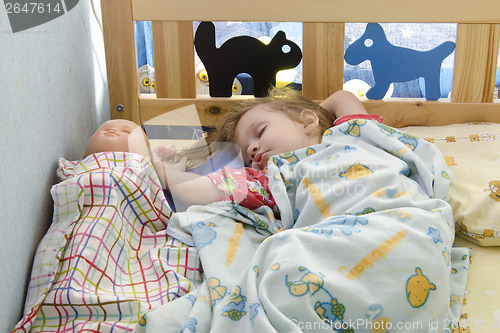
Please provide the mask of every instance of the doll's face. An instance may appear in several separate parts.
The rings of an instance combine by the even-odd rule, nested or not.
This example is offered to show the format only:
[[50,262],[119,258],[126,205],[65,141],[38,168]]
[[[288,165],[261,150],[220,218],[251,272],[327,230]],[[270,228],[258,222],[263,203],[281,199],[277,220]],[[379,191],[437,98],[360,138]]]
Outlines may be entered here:
[[116,119],[107,121],[100,126],[92,136],[88,142],[84,157],[94,153],[112,151],[137,153],[149,158],[150,156],[149,142],[146,135],[140,127],[134,122],[122,119]]

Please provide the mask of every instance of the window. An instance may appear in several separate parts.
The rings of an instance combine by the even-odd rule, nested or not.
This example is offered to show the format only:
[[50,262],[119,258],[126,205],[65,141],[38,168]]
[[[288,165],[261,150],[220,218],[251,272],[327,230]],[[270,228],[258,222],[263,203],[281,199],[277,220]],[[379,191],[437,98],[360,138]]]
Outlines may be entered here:
[[[457,24],[411,24],[389,23],[381,24],[390,43],[397,46],[423,51],[428,51],[446,41],[455,42]],[[248,35],[268,42],[280,29],[284,31],[288,39],[302,47],[302,24],[295,22],[215,22],[216,30],[216,43],[218,47],[230,38],[239,35]],[[138,64],[139,67],[146,65],[154,67],[152,46],[151,27],[150,22],[136,22],[136,37]],[[345,63],[344,70],[344,84],[351,84],[353,80],[360,80],[364,82],[365,90],[374,85],[374,81],[370,61],[365,61],[356,66]],[[425,80],[421,78],[408,82],[396,83],[389,89],[388,96],[399,98],[424,98]],[[454,52],[442,62],[440,75],[441,98],[447,98],[451,93],[453,78]],[[278,74],[278,85],[293,84],[297,89],[301,89],[302,81],[302,61],[296,68]],[[345,49],[363,34],[367,25],[363,23],[347,23],[345,31]],[[241,94],[252,94],[251,88],[253,84],[250,75],[240,74],[237,78],[241,84]],[[202,83],[198,82],[199,93],[204,94],[208,93],[207,87],[203,88]],[[496,86],[498,91],[500,76],[500,70],[496,80]],[[194,21],[195,32],[199,23]],[[196,66],[203,67],[198,60]]]

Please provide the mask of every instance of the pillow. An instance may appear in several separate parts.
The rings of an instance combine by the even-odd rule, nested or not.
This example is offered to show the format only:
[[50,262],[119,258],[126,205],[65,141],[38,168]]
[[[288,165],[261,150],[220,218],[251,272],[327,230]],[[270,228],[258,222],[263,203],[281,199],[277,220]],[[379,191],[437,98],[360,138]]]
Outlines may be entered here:
[[417,127],[408,127],[402,128],[403,131],[434,143],[444,156],[455,177],[449,188],[449,200],[454,212],[457,234],[479,245],[486,246],[500,246],[500,124],[492,123],[469,123],[467,124],[456,124],[445,126]]

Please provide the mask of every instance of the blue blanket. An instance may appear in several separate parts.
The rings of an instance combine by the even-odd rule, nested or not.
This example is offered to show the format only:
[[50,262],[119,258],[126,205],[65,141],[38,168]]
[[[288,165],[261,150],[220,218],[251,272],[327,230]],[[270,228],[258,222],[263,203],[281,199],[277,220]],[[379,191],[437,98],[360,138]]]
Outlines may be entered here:
[[205,278],[201,287],[186,296],[143,314],[135,332],[292,332],[332,330],[338,332],[450,332],[458,321],[467,276],[469,250],[453,247],[454,225],[452,211],[445,199],[451,175],[441,154],[432,144],[371,120],[353,120],[325,131],[321,144],[272,157],[267,165],[271,191],[281,212],[277,217],[269,207],[262,207],[253,211],[229,202],[190,207],[186,213],[175,214],[169,222],[167,233],[198,248]]

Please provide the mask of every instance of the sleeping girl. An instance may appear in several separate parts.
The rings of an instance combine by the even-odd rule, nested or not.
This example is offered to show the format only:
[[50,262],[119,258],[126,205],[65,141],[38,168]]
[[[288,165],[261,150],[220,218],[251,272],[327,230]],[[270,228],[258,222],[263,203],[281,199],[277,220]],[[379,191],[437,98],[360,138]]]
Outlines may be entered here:
[[350,119],[374,119],[382,122],[382,118],[376,115],[368,115],[363,106],[354,95],[346,91],[339,91],[333,94],[320,105],[306,98],[300,93],[292,89],[273,89],[266,98],[254,99],[243,102],[223,118],[214,141],[235,143],[241,152],[244,163],[247,167],[240,170],[236,170],[228,167],[218,172],[209,174],[205,176],[184,172],[187,159],[183,158],[177,163],[172,163],[170,157],[175,153],[174,149],[159,146],[155,151],[155,156],[161,157],[154,165],[161,173],[166,175],[168,186],[175,199],[191,204],[207,204],[215,201],[230,200],[251,209],[253,209],[270,202],[274,206],[272,197],[267,187],[267,163],[271,157],[320,143],[323,132],[335,124],[337,125]]

